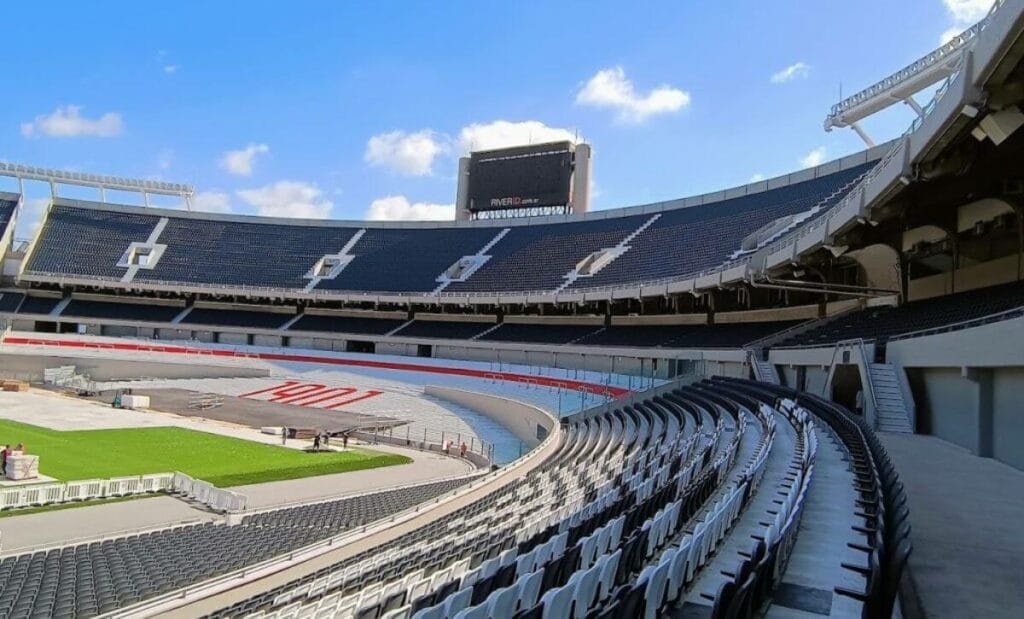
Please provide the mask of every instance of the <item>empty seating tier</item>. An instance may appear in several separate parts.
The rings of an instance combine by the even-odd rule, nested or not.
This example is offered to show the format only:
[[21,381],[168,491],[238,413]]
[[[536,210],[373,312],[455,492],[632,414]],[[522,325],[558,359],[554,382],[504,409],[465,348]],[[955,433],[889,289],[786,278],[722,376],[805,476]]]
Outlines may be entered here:
[[17,311],[25,297],[24,293],[12,291],[4,291],[0,293],[0,312],[13,313]]
[[18,309],[18,313],[23,314],[50,314],[57,306],[61,302],[61,298],[45,297],[27,295],[21,303]]
[[403,325],[407,321],[398,319],[372,318],[366,317],[305,314],[289,327],[292,331],[315,331],[375,335],[384,335]]
[[438,228],[434,229],[368,228],[349,253],[356,256],[336,278],[323,280],[316,286],[317,290],[367,292],[427,293],[438,287],[437,277],[464,256],[473,254],[496,234],[495,228]]
[[611,326],[584,336],[574,343],[581,345],[594,346],[666,347],[673,348],[737,348],[753,341],[796,325],[800,321],[772,321],[764,322],[716,324],[710,325],[622,326]]
[[805,212],[816,206],[823,212],[840,201],[858,178],[873,166],[873,162],[810,180],[706,205],[664,211],[661,217],[630,242],[631,249],[592,277],[579,279],[569,290],[619,284],[634,280],[639,273],[642,281],[693,274],[726,261],[740,246],[746,236],[780,218]]
[[294,314],[213,308],[193,308],[184,317],[181,322],[190,324],[203,325],[243,327],[270,329],[278,329],[288,321],[294,318]]
[[18,202],[18,197],[14,194],[0,193],[0,238],[4,235],[8,226],[13,219]]
[[[552,292],[568,283],[564,277],[597,250],[619,246],[629,238],[625,252],[592,276],[580,277],[568,289],[634,285],[664,278],[680,278],[723,263],[740,248],[744,238],[780,218],[813,211],[820,214],[839,201],[859,176],[874,164],[869,163],[789,185],[696,206],[667,208],[652,222],[652,212],[627,211],[614,216],[508,226],[506,222],[460,226],[442,224],[420,227],[272,221],[254,217],[180,213],[176,211],[107,205],[55,198],[23,274],[37,281],[74,277],[120,283],[129,284],[175,284],[209,288],[259,289],[302,292],[428,294],[439,287],[438,277],[464,256],[475,255],[507,226],[508,230],[487,252],[487,260],[465,280],[450,282],[441,294]],[[131,244],[148,242],[162,247],[164,253],[134,271],[117,264]],[[345,250],[340,272],[319,271],[322,257],[338,255]]]
[[51,207],[37,238],[26,270],[37,273],[120,281],[127,268],[116,266],[132,242],[145,242],[161,218],[153,215],[77,208],[54,203]]
[[[537,468],[456,513],[449,514],[385,544],[213,613],[212,617],[302,617],[454,619],[531,617],[737,617],[771,603],[790,561],[814,475],[819,422],[837,435],[856,466],[850,484],[860,498],[849,514],[865,521],[849,534],[863,536],[864,569],[854,564],[848,572],[868,575],[862,589],[839,587],[838,594],[850,596],[852,613],[869,617],[893,605],[886,584],[899,573],[899,561],[882,554],[889,547],[900,558],[906,514],[891,467],[876,465],[877,440],[849,413],[821,400],[747,381],[714,379],[687,386],[671,386],[610,411],[596,410],[566,420],[556,453]],[[845,569],[837,556],[824,559],[836,563],[826,575]],[[838,459],[831,465],[849,471]]]
[[1024,307],[1024,281],[1001,285],[934,298],[910,302],[897,307],[887,306],[870,308],[860,311],[848,313],[828,321],[819,327],[803,332],[774,345],[778,347],[827,345],[853,338],[883,341],[900,334],[953,326],[959,323],[975,320]]
[[61,312],[61,319],[78,317],[138,321],[169,322],[184,310],[185,306],[111,302],[77,299],[73,299]]
[[415,320],[393,334],[396,336],[430,338],[467,339],[474,337],[495,326],[494,323],[468,322],[462,322],[435,320]]
[[0,617],[91,617],[294,550],[407,509],[449,492],[470,481],[472,476],[355,497],[276,510],[247,516],[237,525],[205,523],[3,558],[0,562]]

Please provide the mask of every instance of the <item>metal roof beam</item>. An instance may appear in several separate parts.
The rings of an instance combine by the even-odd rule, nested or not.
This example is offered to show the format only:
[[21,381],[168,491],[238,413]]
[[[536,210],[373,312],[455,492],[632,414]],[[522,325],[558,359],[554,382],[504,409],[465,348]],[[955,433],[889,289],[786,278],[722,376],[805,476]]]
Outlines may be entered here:
[[50,183],[52,194],[56,196],[56,185],[71,185],[98,188],[104,196],[106,190],[125,191],[184,197],[191,197],[194,193],[194,188],[190,185],[157,181],[98,175],[78,172],[65,171],[11,163],[0,161],[0,176],[12,177],[21,180],[35,180]]

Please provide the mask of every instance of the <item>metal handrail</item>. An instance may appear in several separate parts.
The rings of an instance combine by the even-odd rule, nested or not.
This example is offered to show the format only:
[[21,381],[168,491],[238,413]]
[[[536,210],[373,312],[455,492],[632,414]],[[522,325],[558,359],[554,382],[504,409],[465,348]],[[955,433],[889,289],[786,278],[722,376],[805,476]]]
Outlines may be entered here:
[[898,83],[921,72],[945,60],[951,56],[961,51],[970,43],[975,40],[993,16],[1002,6],[1006,0],[996,0],[982,19],[939,47],[885,78],[831,106],[830,119],[871,98],[876,96]]
[[[866,384],[863,386],[862,391],[867,391],[871,398],[872,411],[877,413],[877,402],[874,395],[873,386],[870,373],[870,362],[868,359],[865,346],[865,340],[862,338],[850,338],[852,339],[840,340],[833,345],[833,352],[829,364],[830,372],[835,366],[836,356],[841,348],[847,348],[857,345],[865,366],[865,378]],[[827,394],[823,393],[822,396],[831,399]]]

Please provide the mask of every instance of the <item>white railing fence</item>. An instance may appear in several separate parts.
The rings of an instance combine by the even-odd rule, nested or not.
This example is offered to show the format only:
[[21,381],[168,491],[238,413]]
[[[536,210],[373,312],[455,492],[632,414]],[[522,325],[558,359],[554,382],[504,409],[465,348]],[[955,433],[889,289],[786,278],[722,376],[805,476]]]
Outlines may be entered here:
[[236,512],[245,510],[247,506],[247,497],[242,494],[219,488],[205,481],[193,478],[185,473],[175,472],[172,476],[170,491],[201,503],[218,512]]
[[0,510],[40,506],[93,499],[120,497],[170,490],[174,473],[159,473],[137,476],[35,484],[26,486],[10,487],[0,489]]
[[43,506],[69,502],[120,497],[162,492],[178,494],[203,504],[216,512],[235,512],[245,510],[247,506],[247,497],[238,493],[216,487],[206,481],[195,479],[185,473],[175,472],[105,479],[96,479],[62,482],[43,483],[14,487],[0,488],[0,510]]

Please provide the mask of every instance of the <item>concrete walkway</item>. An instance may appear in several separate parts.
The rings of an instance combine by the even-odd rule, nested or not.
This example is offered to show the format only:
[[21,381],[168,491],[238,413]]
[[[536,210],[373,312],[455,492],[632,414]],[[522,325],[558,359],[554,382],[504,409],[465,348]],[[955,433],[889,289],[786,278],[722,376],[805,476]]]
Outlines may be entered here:
[[2,535],[2,555],[17,554],[27,550],[49,545],[70,543],[74,540],[112,535],[121,531],[171,526],[182,521],[213,520],[220,516],[194,508],[182,501],[166,495],[121,502],[2,518],[0,524]]
[[854,516],[856,495],[846,453],[824,423],[816,418],[814,430],[819,441],[813,474],[796,540],[784,575],[766,615],[767,619],[796,619],[808,617],[861,617],[861,602],[834,593],[834,586],[864,590],[864,578],[840,566],[843,562],[860,565],[867,563],[864,554],[847,547],[846,542],[864,542],[850,527],[857,523]]
[[879,433],[907,489],[914,547],[910,564],[925,614],[931,619],[979,617],[994,618],[1016,618],[1024,616],[1024,472],[994,460],[975,456],[960,447],[931,436]]
[[383,445],[368,445],[365,447],[378,451],[404,455],[414,458],[412,463],[373,469],[283,481],[233,487],[232,490],[247,496],[250,510],[303,501],[329,498],[462,475],[473,472],[476,468],[467,461],[436,454]]

